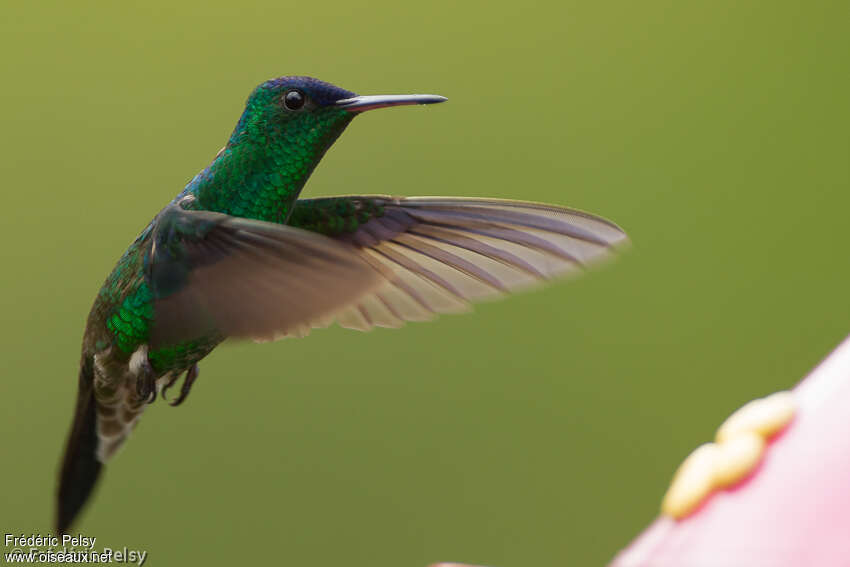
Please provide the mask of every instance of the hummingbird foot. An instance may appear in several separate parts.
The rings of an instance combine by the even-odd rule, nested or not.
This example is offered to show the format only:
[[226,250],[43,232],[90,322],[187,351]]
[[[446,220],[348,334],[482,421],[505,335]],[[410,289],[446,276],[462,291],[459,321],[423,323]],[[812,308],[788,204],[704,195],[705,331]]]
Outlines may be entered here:
[[137,361],[136,389],[138,396],[149,404],[153,402],[156,398],[157,391],[156,384],[156,375],[145,353],[141,361]]
[[[183,384],[182,384],[180,393],[174,401],[168,402],[171,406],[175,407],[181,404],[187,397],[195,380],[196,380],[199,375],[199,368],[197,364],[194,364],[187,370]],[[166,395],[167,388],[168,389],[175,384],[179,377],[179,374],[175,374],[163,387],[161,392],[162,398],[167,400]]]
[[160,391],[160,394],[163,400],[168,401],[166,395],[166,391],[172,387],[176,383],[180,376],[180,373],[170,373],[168,377],[168,381],[163,385]]

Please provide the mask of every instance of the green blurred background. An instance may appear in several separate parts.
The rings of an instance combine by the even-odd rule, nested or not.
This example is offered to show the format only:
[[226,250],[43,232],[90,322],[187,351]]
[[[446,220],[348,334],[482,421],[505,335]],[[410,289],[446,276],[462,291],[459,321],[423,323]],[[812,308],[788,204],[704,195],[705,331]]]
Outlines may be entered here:
[[0,97],[3,222],[0,419],[3,453],[0,529],[14,533],[49,532],[56,467],[72,411],[83,322],[101,281],[139,230],[222,147],[254,85],[271,76],[308,73],[360,93],[435,92],[451,98],[444,106],[378,112],[356,120],[316,171],[304,195],[364,192],[511,197],[570,205],[611,217],[629,232],[634,246],[617,261],[580,279],[432,323],[362,334],[335,328],[271,345],[222,346],[202,364],[201,379],[183,408],[154,404],[107,474],[78,528],[103,546],[146,549],[150,565],[284,564],[323,567],[416,567],[447,560],[511,567],[602,564],[652,518],[675,465],[731,411],[750,399],[792,385],[850,330],[847,279],[850,86],[846,2],[406,2],[377,2],[37,3],[8,5],[0,31],[2,86]]

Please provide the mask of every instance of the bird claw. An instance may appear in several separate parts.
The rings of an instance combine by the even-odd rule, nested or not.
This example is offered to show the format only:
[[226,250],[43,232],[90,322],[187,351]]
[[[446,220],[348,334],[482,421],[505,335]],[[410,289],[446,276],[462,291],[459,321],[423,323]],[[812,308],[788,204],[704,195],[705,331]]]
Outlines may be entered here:
[[[195,380],[196,380],[199,375],[199,368],[197,364],[193,364],[186,372],[184,381],[181,387],[180,393],[176,399],[168,402],[171,406],[175,407],[181,404],[187,397]],[[175,384],[179,377],[179,373],[171,377],[168,383],[164,385],[161,392],[162,398],[168,401],[166,397],[166,391]]]
[[146,356],[141,364],[141,368],[136,381],[136,391],[141,400],[149,404],[153,402],[156,398],[156,375]]
[[166,394],[167,390],[171,388],[176,382],[179,379],[180,375],[179,373],[174,373],[170,375],[167,383],[164,384],[160,392],[160,394],[163,400],[168,401]]

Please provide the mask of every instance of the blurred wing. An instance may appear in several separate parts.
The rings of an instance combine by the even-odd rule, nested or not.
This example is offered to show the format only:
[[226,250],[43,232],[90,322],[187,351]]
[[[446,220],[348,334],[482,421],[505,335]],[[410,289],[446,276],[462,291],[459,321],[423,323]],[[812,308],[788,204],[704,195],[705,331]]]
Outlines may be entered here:
[[271,339],[300,332],[378,287],[384,279],[353,245],[292,227],[203,211],[187,211],[173,204],[158,217],[148,258],[146,262],[154,303],[155,324],[151,334],[151,346],[174,344],[211,335]]
[[425,197],[352,196],[298,201],[289,224],[325,234],[360,248],[372,264],[388,278],[383,285],[335,315],[336,320],[345,327],[366,331],[374,326],[399,327],[406,321],[428,320],[438,313],[465,311],[471,301],[498,297],[554,278],[571,275],[609,256],[617,246],[628,241],[625,233],[616,225],[602,218],[569,208],[528,202],[492,199]]

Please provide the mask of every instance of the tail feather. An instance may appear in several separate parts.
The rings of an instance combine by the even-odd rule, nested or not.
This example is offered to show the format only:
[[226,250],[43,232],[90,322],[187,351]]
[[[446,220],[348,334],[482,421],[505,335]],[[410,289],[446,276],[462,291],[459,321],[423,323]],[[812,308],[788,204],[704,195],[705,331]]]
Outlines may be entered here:
[[91,494],[99,476],[102,466],[96,455],[98,441],[96,431],[96,402],[94,397],[93,374],[93,360],[89,357],[85,357],[81,364],[78,395],[74,419],[68,439],[62,466],[60,473],[57,500],[56,529],[61,535],[66,532]]

